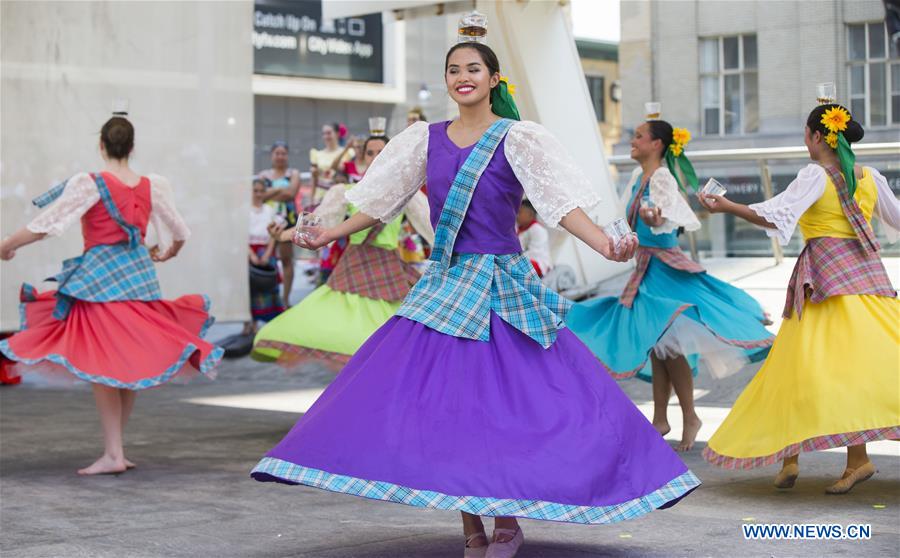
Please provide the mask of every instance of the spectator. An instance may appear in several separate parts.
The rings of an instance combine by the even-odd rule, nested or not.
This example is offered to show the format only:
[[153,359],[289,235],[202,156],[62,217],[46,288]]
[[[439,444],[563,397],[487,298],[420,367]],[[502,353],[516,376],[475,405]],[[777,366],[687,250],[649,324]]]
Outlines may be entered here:
[[[266,179],[257,177],[253,181],[252,204],[249,217],[249,242],[248,253],[249,265],[263,272],[277,272],[276,241],[275,237],[270,235],[269,228],[274,222],[273,232],[278,233],[284,228],[283,218],[273,205],[263,202],[267,188]],[[277,275],[273,288],[268,290],[255,289],[251,280],[251,321],[245,325],[243,334],[247,335],[255,332],[257,321],[268,322],[285,310],[278,292],[278,282]]]
[[[259,176],[268,180],[270,185],[263,196],[264,200],[275,206],[276,211],[284,218],[283,226],[292,227],[296,224],[298,212],[295,200],[300,187],[300,179],[298,170],[289,167],[289,147],[285,141],[275,141],[271,149],[271,159],[272,167],[261,172]],[[277,245],[277,255],[282,264],[283,282],[283,293],[282,297],[284,306],[289,307],[289,299],[294,277],[294,269],[293,246],[290,242],[282,242]]]
[[551,259],[549,247],[549,235],[547,229],[537,221],[537,213],[530,201],[524,198],[518,212],[517,219],[517,231],[524,255],[529,259],[539,277],[543,277],[551,268]]

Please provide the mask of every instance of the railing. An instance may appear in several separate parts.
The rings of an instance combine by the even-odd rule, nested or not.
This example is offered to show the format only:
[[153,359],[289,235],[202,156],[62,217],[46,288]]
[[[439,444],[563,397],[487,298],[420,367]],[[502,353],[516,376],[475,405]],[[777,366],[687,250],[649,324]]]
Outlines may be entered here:
[[[778,160],[786,160],[807,159],[809,155],[806,146],[787,147],[731,149],[696,151],[690,151],[690,158],[693,163],[712,162],[727,163],[745,161],[757,161],[764,199],[769,200],[773,194],[771,175],[768,162]],[[893,156],[900,159],[900,142],[886,142],[882,143],[858,144],[853,146],[853,151],[858,157],[881,156]],[[626,155],[614,155],[608,157],[608,163],[618,168],[627,168],[636,166],[636,162]],[[777,265],[783,261],[783,250],[776,240],[772,238],[772,249]],[[692,257],[697,260],[698,256],[693,234],[689,234]]]

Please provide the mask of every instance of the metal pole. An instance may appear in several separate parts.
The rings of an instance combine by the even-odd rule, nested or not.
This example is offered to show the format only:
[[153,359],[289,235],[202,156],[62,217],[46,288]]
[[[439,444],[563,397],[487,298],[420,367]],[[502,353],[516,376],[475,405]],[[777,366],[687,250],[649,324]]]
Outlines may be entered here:
[[[759,159],[759,166],[760,174],[763,190],[764,200],[768,200],[772,198],[773,192],[771,177],[766,159]],[[772,249],[775,261],[775,265],[780,265],[783,261],[783,252],[781,247],[776,238],[772,237],[771,240]]]

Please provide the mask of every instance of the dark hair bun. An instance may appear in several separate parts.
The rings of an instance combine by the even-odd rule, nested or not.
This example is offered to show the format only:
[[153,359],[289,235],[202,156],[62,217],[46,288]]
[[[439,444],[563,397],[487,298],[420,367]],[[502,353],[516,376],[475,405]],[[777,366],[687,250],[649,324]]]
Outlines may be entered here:
[[103,126],[100,131],[101,139],[105,150],[108,156],[113,159],[123,159],[128,157],[133,149],[134,145],[134,129],[130,121],[121,116],[112,116]]
[[854,143],[858,142],[863,139],[864,135],[864,127],[855,120],[851,120],[848,124],[846,129],[843,133],[848,142]]

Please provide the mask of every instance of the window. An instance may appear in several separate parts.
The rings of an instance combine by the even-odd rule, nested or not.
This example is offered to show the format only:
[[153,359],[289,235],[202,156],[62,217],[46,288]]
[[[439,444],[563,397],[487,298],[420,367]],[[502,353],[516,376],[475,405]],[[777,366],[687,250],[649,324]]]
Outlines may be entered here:
[[757,44],[755,35],[744,35],[701,39],[699,44],[701,104],[701,130],[704,135],[736,135],[758,132],[759,118]]
[[605,79],[601,76],[586,76],[587,84],[595,114],[598,122],[605,122]]
[[900,124],[900,55],[894,42],[889,40],[884,22],[848,25],[848,73],[850,110],[854,118],[865,125],[874,127]]

